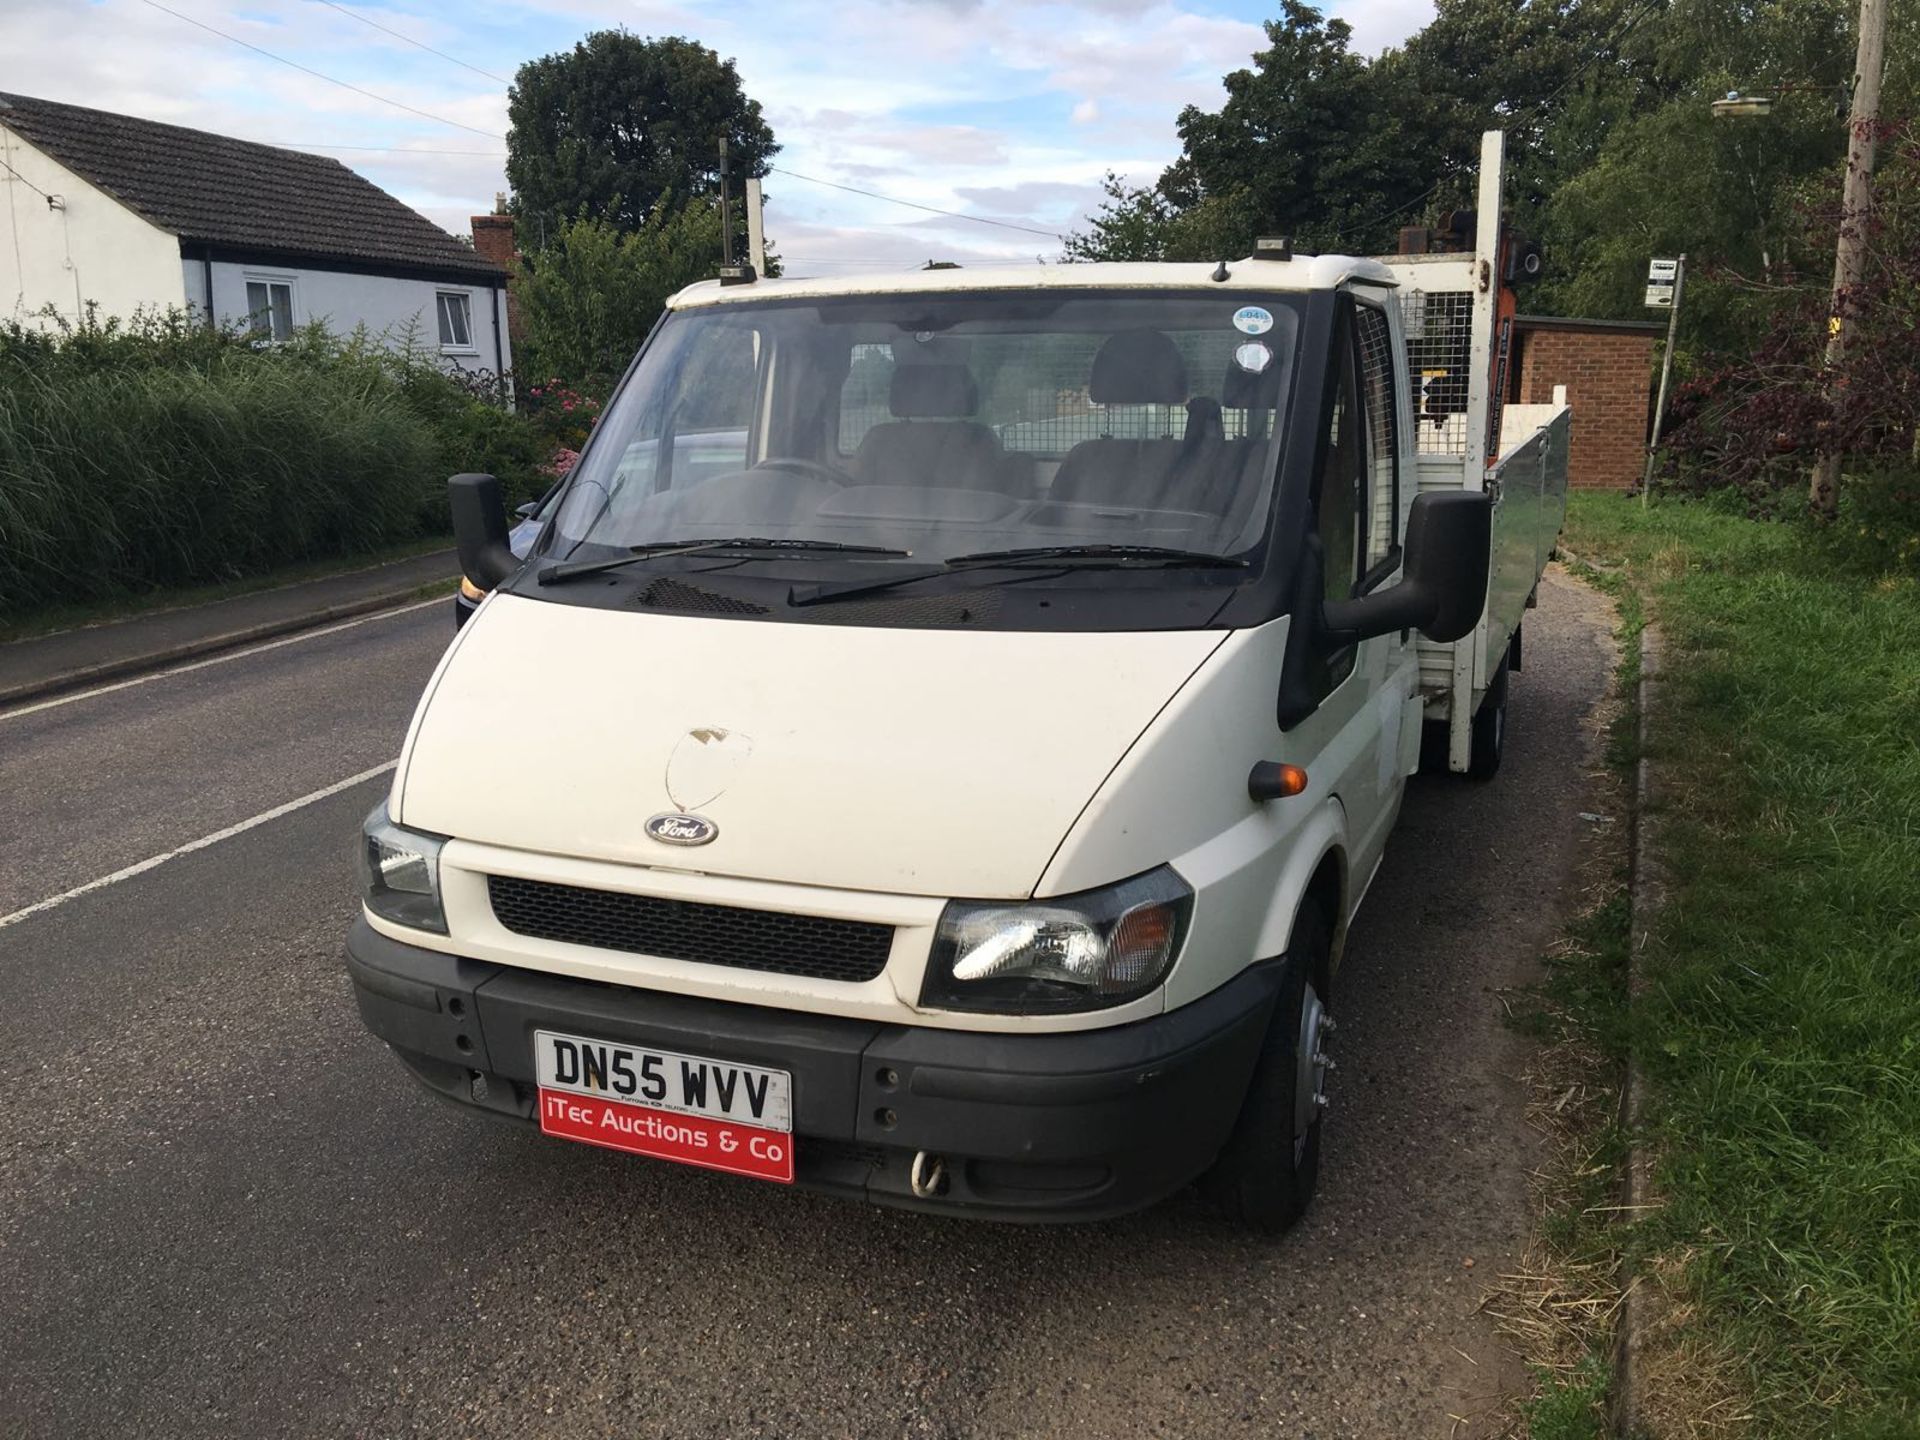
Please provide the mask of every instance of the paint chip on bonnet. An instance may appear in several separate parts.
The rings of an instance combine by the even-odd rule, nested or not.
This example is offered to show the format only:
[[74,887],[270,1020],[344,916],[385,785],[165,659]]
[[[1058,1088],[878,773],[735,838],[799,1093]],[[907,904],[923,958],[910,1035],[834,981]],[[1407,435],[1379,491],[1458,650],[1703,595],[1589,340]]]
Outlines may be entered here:
[[684,813],[694,812],[718,799],[732,783],[753,749],[751,737],[722,727],[709,725],[692,728],[676,742],[668,758],[664,780],[668,797],[676,809]]

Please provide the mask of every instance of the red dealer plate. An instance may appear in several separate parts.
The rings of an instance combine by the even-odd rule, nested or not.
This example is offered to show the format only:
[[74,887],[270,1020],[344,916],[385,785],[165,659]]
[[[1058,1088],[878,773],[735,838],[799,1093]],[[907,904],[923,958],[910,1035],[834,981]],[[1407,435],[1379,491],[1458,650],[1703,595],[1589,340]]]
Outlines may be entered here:
[[790,1184],[794,1179],[790,1073],[646,1047],[539,1030],[534,1038],[540,1128],[545,1133],[637,1154]]

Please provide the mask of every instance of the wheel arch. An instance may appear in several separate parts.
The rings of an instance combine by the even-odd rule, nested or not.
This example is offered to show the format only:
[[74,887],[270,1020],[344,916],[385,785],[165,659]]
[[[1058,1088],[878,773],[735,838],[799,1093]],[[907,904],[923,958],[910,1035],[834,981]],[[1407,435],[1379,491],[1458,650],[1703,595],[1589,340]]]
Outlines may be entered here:
[[1347,929],[1350,880],[1344,809],[1337,797],[1330,797],[1313,819],[1303,826],[1278,879],[1255,954],[1269,956],[1284,954],[1292,941],[1293,928],[1302,905],[1310,901],[1322,904],[1332,931],[1332,967],[1337,969]]
[[1316,866],[1301,897],[1301,904],[1313,903],[1319,905],[1329,921],[1331,936],[1328,960],[1329,976],[1339,970],[1348,928],[1348,861],[1344,847],[1336,847],[1323,854]]

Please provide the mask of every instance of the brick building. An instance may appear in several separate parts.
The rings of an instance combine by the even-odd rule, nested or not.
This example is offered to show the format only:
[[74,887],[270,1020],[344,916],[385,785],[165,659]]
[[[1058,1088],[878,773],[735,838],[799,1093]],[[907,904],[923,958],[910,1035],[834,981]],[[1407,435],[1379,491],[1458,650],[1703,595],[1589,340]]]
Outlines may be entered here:
[[[470,217],[474,254],[511,275],[518,254],[515,241],[515,221],[506,211],[506,198],[504,194],[497,197],[495,213]],[[522,322],[517,298],[509,285],[506,289],[505,305],[508,335],[517,347],[522,337]]]
[[1519,403],[1548,403],[1555,385],[1566,384],[1572,411],[1568,482],[1575,488],[1627,488],[1638,484],[1643,471],[1652,399],[1654,347],[1665,327],[1657,322],[1587,320],[1524,315],[1514,317],[1519,355],[1509,399]]

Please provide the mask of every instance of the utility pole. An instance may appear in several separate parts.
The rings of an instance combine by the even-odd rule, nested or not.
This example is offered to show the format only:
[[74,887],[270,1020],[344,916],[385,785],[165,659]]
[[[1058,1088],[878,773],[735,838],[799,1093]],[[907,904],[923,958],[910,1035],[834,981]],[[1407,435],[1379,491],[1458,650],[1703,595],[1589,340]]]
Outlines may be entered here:
[[730,268],[733,264],[733,234],[728,191],[729,179],[729,141],[723,134],[719,139],[719,206],[721,225],[722,265]]
[[[1866,257],[1865,226],[1872,209],[1872,190],[1887,20],[1888,0],[1861,0],[1856,68],[1849,120],[1848,166],[1845,178],[1825,359],[1830,391],[1836,383],[1834,374],[1845,355],[1847,339],[1846,313],[1852,291],[1863,279]],[[1817,517],[1830,518],[1836,513],[1842,455],[1837,445],[1822,451],[1817,460],[1809,492],[1809,507]]]
[[748,248],[747,261],[758,276],[765,276],[766,269],[762,181],[750,175],[745,181],[745,203],[747,215]]

